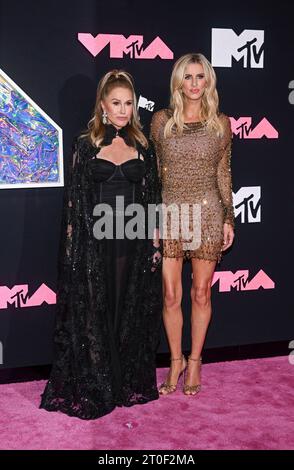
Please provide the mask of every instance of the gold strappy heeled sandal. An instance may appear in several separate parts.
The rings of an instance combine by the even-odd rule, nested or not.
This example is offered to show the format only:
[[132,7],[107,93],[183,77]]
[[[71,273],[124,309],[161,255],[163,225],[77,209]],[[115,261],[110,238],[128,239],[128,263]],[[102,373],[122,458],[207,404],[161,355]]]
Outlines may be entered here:
[[[200,392],[201,388],[201,384],[192,385],[188,385],[185,383],[184,382],[183,390],[184,394],[188,396],[189,395],[195,396],[196,394]],[[199,366],[201,369],[202,358],[195,359],[190,356],[188,358],[188,364],[189,362],[190,361],[199,362]]]
[[[177,382],[178,384],[179,379],[185,370],[187,366],[187,362],[186,359],[184,355],[181,356],[183,357],[177,358],[171,358],[171,361],[177,361],[181,360],[183,362],[183,366],[179,374],[178,379],[176,384],[171,384],[168,379],[163,383],[160,385],[159,389],[159,393],[162,395],[167,395],[176,391],[177,387]],[[170,372],[169,371],[168,378],[170,374]]]

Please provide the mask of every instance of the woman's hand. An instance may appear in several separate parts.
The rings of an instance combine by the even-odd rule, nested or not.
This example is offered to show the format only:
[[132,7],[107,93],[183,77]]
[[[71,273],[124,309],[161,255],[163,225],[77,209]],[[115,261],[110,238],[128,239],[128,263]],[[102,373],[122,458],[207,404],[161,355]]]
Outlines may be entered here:
[[151,262],[152,264],[151,271],[154,272],[160,264],[162,260],[162,255],[160,249],[160,240],[159,236],[160,236],[158,227],[155,230],[154,228],[153,239],[153,252]]
[[234,239],[234,230],[233,226],[229,223],[224,223],[224,227],[223,236],[224,234],[223,242],[222,251],[224,251],[228,249],[232,244]]
[[[160,264],[162,259],[162,256],[160,251],[159,248],[155,251],[154,251],[152,258],[152,264],[151,271],[154,272]],[[153,247],[154,249],[154,250],[158,247]]]

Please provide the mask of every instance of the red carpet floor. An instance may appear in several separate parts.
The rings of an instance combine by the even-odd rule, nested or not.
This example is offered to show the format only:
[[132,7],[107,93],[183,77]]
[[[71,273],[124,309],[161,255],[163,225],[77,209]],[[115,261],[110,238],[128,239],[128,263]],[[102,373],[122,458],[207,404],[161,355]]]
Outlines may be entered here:
[[[181,390],[182,380],[176,393],[144,405],[137,405],[130,408],[118,408],[108,415],[94,421],[86,421],[68,417],[62,414],[38,409],[40,395],[46,382],[42,381],[0,385],[0,449],[141,449],[145,450],[228,449],[294,449],[294,367],[286,357],[281,357],[208,364],[202,366],[202,391],[195,397],[185,397]],[[165,378],[167,370],[158,369],[158,384]]]

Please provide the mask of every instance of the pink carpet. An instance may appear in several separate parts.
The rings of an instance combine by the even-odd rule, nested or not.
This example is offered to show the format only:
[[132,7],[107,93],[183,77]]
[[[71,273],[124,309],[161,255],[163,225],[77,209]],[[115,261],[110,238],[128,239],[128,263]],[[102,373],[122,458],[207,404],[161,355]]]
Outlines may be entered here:
[[[94,421],[84,421],[61,414],[38,409],[39,400],[45,381],[38,381],[14,384],[0,385],[1,400],[0,409],[0,449],[112,449],[173,450],[206,449],[294,449],[294,368],[286,357],[281,357],[208,364],[202,366],[202,391],[195,397],[184,397],[180,388],[176,393],[145,405],[137,405],[131,408],[118,408],[108,415]],[[158,369],[158,383],[162,381],[166,373],[166,369]]]

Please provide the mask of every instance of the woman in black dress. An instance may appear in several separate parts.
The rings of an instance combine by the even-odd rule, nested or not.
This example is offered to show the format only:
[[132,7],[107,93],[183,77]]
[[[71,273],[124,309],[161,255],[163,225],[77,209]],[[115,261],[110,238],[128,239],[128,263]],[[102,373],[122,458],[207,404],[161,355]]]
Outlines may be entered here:
[[[156,156],[142,132],[136,109],[136,99],[132,78],[127,72],[115,70],[106,74],[99,82],[94,115],[88,125],[88,132],[75,140],[73,147],[73,162],[70,180],[65,192],[64,207],[59,259],[56,324],[54,338],[55,353],[51,374],[42,397],[40,407],[50,411],[59,411],[84,419],[94,419],[109,413],[117,406],[130,406],[158,399],[155,360],[158,342],[162,305],[161,268],[162,245],[156,220],[156,205],[161,202],[160,182],[158,178]],[[147,207],[153,216],[147,218]],[[128,213],[124,209],[130,204],[137,204],[128,208]]]

